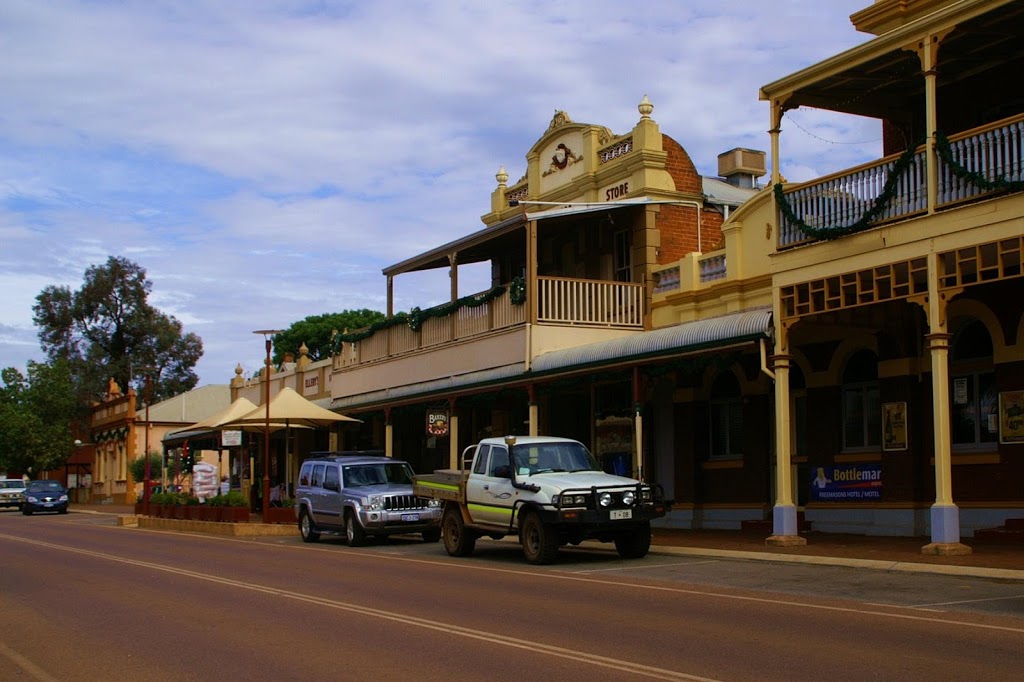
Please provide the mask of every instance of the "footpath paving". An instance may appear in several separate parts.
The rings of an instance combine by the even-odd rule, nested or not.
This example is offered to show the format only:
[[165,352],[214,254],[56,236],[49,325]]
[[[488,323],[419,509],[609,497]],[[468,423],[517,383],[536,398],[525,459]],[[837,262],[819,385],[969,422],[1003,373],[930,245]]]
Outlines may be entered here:
[[[971,576],[1024,582],[1024,544],[987,543],[964,539],[964,543],[972,548],[971,555],[939,556],[921,553],[921,548],[929,542],[928,537],[884,537],[810,532],[802,535],[807,541],[807,545],[792,547],[766,546],[764,532],[728,531],[702,531],[654,528],[651,553],[684,556],[707,556],[757,561],[842,566],[866,569]],[[72,503],[71,512],[134,516],[134,509],[129,505],[97,504],[90,505]],[[256,513],[250,523],[261,524],[261,517]],[[288,533],[285,527],[277,527],[278,532]],[[291,527],[297,536],[297,528]]]

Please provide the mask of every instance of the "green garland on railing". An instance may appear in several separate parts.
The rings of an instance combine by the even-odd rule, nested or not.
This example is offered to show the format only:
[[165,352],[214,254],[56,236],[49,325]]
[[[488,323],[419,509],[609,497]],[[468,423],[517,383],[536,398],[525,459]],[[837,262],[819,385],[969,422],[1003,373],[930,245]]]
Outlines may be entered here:
[[1024,188],[1024,181],[1014,181],[999,177],[990,181],[980,173],[969,170],[957,162],[953,157],[953,151],[947,136],[937,131],[935,135],[936,141],[936,150],[939,156],[949,167],[952,173],[957,177],[970,183],[983,190],[1001,190],[1016,191]]
[[775,184],[773,191],[781,212],[786,221],[800,229],[807,236],[822,240],[829,240],[859,232],[870,228],[897,193],[897,183],[905,171],[912,165],[916,165],[915,159],[917,144],[908,147],[898,159],[889,173],[882,191],[867,211],[855,222],[845,226],[825,227],[819,228],[810,226],[794,213],[785,196],[782,183]]
[[350,333],[338,333],[333,336],[331,344],[331,355],[337,354],[341,349],[342,344],[359,342],[382,330],[404,324],[414,331],[419,331],[425,321],[431,318],[445,317],[464,307],[475,308],[490,302],[509,291],[511,304],[522,305],[526,300],[525,280],[521,277],[517,277],[507,286],[499,284],[483,294],[470,295],[451,302],[423,310],[417,307],[412,308],[409,313],[399,312],[390,318],[377,322],[362,330]]

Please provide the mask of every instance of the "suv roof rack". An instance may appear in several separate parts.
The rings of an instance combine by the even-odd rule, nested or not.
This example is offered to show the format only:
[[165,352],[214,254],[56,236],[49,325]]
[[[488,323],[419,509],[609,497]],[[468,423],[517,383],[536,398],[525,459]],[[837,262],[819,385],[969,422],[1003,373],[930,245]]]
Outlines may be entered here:
[[376,450],[355,450],[333,451],[315,451],[310,453],[310,457],[329,457],[350,456],[354,457],[361,456],[385,456],[385,451],[381,449]]

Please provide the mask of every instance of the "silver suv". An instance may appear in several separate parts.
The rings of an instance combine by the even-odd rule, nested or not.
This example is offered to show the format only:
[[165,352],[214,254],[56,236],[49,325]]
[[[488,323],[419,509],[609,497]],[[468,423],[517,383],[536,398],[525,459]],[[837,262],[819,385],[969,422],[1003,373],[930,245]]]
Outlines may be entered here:
[[22,478],[15,479],[0,479],[0,507],[14,507],[21,509],[24,502],[24,494],[26,486]]
[[394,534],[421,533],[425,542],[437,542],[440,538],[441,505],[439,501],[415,496],[412,489],[413,470],[408,463],[383,456],[330,454],[305,460],[300,469],[295,505],[300,533],[304,542],[316,542],[322,533],[344,533],[350,546],[361,546],[370,536],[383,537]]

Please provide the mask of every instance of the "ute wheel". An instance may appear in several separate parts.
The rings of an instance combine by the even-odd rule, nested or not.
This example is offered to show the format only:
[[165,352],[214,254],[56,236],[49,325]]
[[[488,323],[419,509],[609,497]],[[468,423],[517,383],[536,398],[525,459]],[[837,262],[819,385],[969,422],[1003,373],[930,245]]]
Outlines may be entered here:
[[642,558],[648,554],[651,543],[651,528],[649,523],[644,523],[633,531],[616,537],[614,541],[616,549],[620,557],[624,559],[637,559]]
[[359,523],[354,513],[348,510],[345,519],[345,529],[347,542],[350,547],[358,547],[366,544],[366,533]]
[[438,542],[441,538],[442,533],[440,527],[436,527],[422,532],[422,537],[424,542],[430,543],[434,543]]
[[451,556],[463,557],[471,555],[475,547],[476,539],[465,527],[460,510],[456,507],[452,506],[445,511],[442,520],[442,534],[446,551]]
[[300,512],[298,522],[299,531],[303,541],[309,543],[317,542],[320,536],[307,510],[304,507]]
[[544,525],[539,515],[535,513],[528,513],[522,523],[521,540],[525,557],[528,563],[540,565],[553,563],[557,557],[559,546],[559,537],[555,530]]

